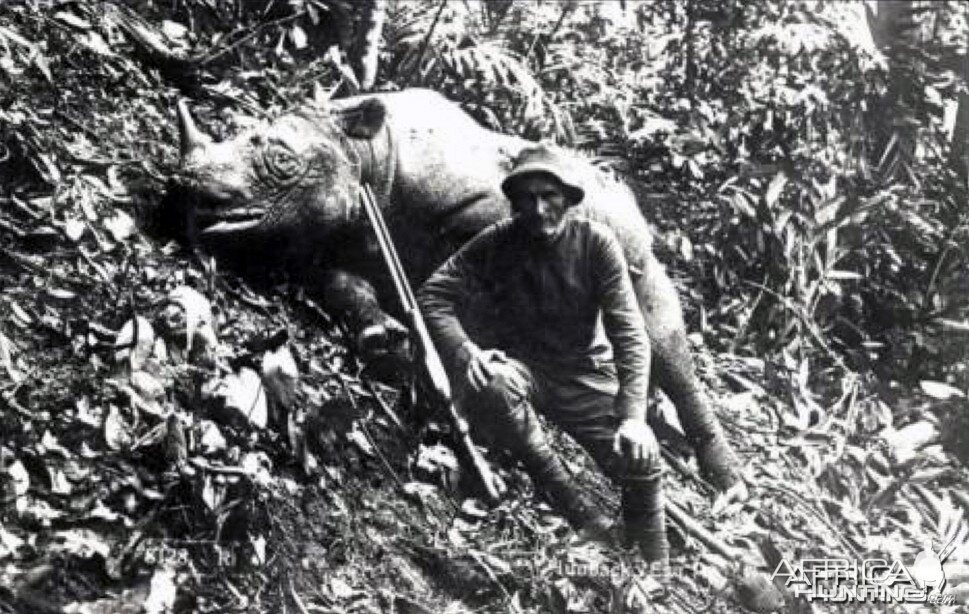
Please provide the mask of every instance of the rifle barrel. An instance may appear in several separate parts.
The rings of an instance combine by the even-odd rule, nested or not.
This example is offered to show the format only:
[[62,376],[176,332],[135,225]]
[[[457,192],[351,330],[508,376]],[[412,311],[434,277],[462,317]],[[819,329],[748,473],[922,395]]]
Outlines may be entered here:
[[416,301],[397,252],[375,198],[369,184],[363,184],[362,197],[369,218],[377,236],[380,247],[394,283],[397,293],[405,312],[409,315],[416,307]]
[[432,385],[446,406],[451,417],[458,429],[460,442],[466,450],[490,500],[498,501],[500,497],[493,474],[469,435],[467,424],[454,405],[449,382],[439,355],[436,350],[419,309],[412,289],[373,193],[368,184],[363,184],[360,194],[367,215],[377,237],[378,243],[405,313],[410,321],[412,333],[417,337],[417,343],[423,356],[425,369]]

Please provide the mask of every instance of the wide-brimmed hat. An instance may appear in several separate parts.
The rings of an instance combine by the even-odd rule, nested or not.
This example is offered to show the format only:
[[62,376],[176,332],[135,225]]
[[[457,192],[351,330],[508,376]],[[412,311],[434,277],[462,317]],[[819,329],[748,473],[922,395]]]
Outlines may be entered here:
[[580,186],[565,178],[578,174],[573,170],[570,160],[546,145],[538,145],[523,149],[515,161],[513,169],[501,184],[501,189],[509,199],[513,199],[519,183],[524,177],[538,175],[550,176],[560,184],[563,192],[572,205],[579,203],[584,197],[584,190]]

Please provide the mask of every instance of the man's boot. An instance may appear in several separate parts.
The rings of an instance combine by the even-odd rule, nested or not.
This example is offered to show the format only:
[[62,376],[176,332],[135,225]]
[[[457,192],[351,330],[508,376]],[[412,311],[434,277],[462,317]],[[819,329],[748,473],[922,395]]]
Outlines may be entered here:
[[544,495],[555,510],[566,518],[575,531],[584,533],[587,538],[602,542],[609,542],[612,524],[607,516],[596,506],[590,503],[581,491],[574,483],[573,479],[555,453],[549,447],[546,451],[532,450],[524,460],[526,469],[533,481],[536,490]]
[[509,367],[504,369],[497,369],[486,388],[478,392],[475,399],[479,415],[488,416],[491,421],[490,431],[501,440],[501,444],[521,460],[537,491],[547,497],[555,510],[564,515],[576,531],[581,531],[600,541],[607,541],[611,523],[606,515],[587,502],[549,443],[539,420],[528,398],[529,384],[525,375]]
[[647,476],[627,476],[622,482],[622,506],[627,544],[638,547],[645,561],[651,564],[651,572],[660,572],[653,575],[661,575],[668,572],[669,562],[669,546],[667,540],[661,470]]

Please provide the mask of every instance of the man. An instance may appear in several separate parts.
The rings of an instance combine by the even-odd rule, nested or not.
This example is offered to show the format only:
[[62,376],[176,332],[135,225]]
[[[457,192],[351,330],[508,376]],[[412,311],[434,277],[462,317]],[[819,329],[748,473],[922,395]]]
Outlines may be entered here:
[[[612,231],[598,222],[566,214],[585,197],[582,188],[568,181],[567,161],[549,148],[540,146],[524,150],[501,187],[512,203],[513,217],[487,228],[441,266],[422,287],[418,299],[430,331],[452,379],[456,399],[479,429],[485,429],[521,460],[536,486],[576,528],[603,538],[611,525],[603,513],[585,502],[547,440],[535,413],[536,408],[574,437],[621,488],[626,539],[639,547],[645,559],[665,566],[668,560],[659,445],[645,421],[646,397],[650,367],[650,344],[622,250]],[[466,329],[477,320],[482,327],[471,339]],[[479,317],[467,317],[468,308]]]

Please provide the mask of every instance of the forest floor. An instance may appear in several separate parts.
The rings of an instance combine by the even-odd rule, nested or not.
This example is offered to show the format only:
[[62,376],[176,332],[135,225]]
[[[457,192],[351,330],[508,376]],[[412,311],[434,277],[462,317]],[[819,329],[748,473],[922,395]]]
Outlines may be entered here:
[[[694,475],[695,462],[673,426],[663,430],[668,454],[667,496],[714,539],[672,521],[673,574],[662,592],[628,553],[575,542],[566,522],[536,500],[523,473],[494,453],[488,456],[511,489],[496,507],[482,503],[457,460],[446,420],[395,388],[371,381],[344,341],[343,329],[298,290],[285,284],[253,286],[160,233],[159,204],[176,159],[175,92],[129,48],[106,43],[93,25],[69,11],[43,17],[26,8],[0,15],[1,77],[9,87],[0,106],[0,288],[0,612],[489,612],[806,611],[836,608],[795,596],[792,588],[764,589],[781,561],[878,559],[912,566],[927,540],[955,549],[946,562],[944,596],[959,605],[969,601],[969,574],[964,567],[969,507],[961,392],[930,381],[912,390],[851,372],[835,361],[822,373],[802,373],[781,354],[764,357],[729,345],[725,331],[706,330],[691,337],[700,372],[738,454],[752,496],[744,503],[715,507],[713,493]],[[576,478],[607,509],[616,512],[617,495],[573,444],[560,436],[557,443]],[[655,398],[652,413],[670,417],[668,403]],[[933,611],[966,607],[924,605]],[[903,607],[871,604],[872,611]]]

